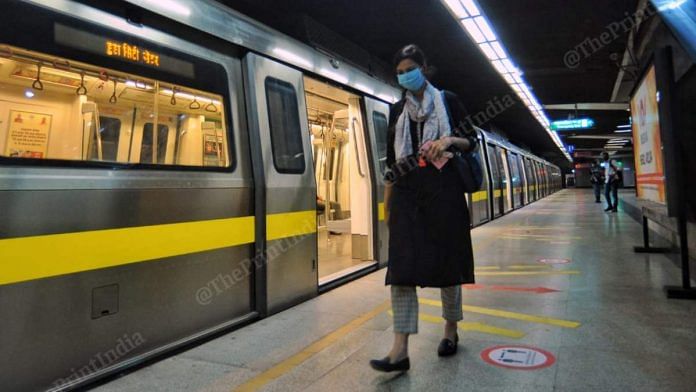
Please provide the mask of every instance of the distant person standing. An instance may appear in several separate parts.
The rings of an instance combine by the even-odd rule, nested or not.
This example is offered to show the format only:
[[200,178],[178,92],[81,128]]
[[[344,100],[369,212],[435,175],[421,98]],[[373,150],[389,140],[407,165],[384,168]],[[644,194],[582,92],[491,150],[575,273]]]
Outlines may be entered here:
[[619,177],[619,170],[614,159],[610,159],[608,152],[602,153],[604,171],[605,169],[605,195],[608,205],[604,212],[617,212],[618,204],[618,188],[620,180]]
[[605,182],[602,174],[601,167],[597,161],[593,161],[591,165],[590,173],[591,175],[590,179],[594,191],[595,199],[595,203],[601,203],[601,187]]

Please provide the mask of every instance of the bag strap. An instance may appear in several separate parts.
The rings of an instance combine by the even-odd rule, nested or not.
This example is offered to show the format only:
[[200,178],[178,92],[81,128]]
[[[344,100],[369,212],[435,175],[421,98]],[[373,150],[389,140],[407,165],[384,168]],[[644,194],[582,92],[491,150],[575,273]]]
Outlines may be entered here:
[[445,90],[441,90],[440,92],[448,118],[453,135],[454,134],[458,137],[460,137],[458,130],[457,132],[457,126],[456,128],[454,124],[454,120],[452,117],[450,109],[448,99],[447,101]]

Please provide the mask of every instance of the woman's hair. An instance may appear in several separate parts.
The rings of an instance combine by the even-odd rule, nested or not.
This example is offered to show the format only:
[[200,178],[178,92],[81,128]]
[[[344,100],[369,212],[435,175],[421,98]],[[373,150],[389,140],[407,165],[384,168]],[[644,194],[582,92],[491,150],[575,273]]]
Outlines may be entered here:
[[421,66],[426,77],[430,77],[435,73],[435,69],[428,64],[428,61],[423,51],[417,45],[413,44],[409,44],[400,49],[394,56],[393,61],[393,66],[397,67],[400,62],[406,59],[410,59],[416,63]]
[[427,59],[424,53],[416,44],[410,44],[400,49],[394,56],[393,63],[395,67],[402,61],[406,59],[411,59],[422,67],[427,67]]

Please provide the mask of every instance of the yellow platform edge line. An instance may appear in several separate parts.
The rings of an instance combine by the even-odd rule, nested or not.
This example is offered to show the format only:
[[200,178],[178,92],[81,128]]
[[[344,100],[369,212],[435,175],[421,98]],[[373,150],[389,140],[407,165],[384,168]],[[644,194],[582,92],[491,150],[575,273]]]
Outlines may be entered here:
[[378,221],[384,221],[385,219],[385,204],[384,202],[380,202],[379,204],[378,202]]
[[[566,328],[576,328],[582,325],[578,322],[558,319],[508,311],[468,305],[465,305],[461,308],[466,312],[474,313],[503,318],[511,319],[556,326]],[[438,307],[442,307],[441,301],[420,298],[419,303],[426,305]]]
[[486,271],[494,270],[498,270],[502,269],[498,266],[482,266],[478,267],[475,267],[475,271]]
[[289,372],[317,353],[332,345],[337,341],[355,330],[368,321],[387,310],[390,306],[390,301],[385,302],[332,332],[308,346],[303,350],[256,376],[234,389],[234,391],[246,392],[259,390],[267,384]]

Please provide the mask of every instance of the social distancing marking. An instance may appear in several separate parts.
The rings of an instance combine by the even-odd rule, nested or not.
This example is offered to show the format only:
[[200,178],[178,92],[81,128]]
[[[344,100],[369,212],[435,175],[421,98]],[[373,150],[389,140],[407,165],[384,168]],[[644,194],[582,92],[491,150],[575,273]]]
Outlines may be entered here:
[[[517,330],[493,326],[482,322],[458,322],[458,328],[463,331],[477,332],[487,334],[501,336],[516,339],[520,339],[526,335],[524,332]],[[426,322],[436,324],[440,324],[444,322],[444,318],[423,313],[419,313],[419,319]],[[391,309],[388,313],[393,316]]]
[[523,370],[534,370],[548,367],[553,365],[556,360],[555,356],[551,353],[542,349],[526,346],[496,346],[484,350],[481,354],[482,359],[486,362],[493,365],[510,369]]
[[[566,328],[576,328],[582,325],[578,322],[565,320],[541,316],[531,315],[523,313],[514,312],[488,308],[468,305],[462,306],[463,311],[497,317],[524,321],[529,322],[556,326]],[[424,298],[420,298],[419,303],[426,305],[438,307],[442,307],[442,301],[434,300]]]

